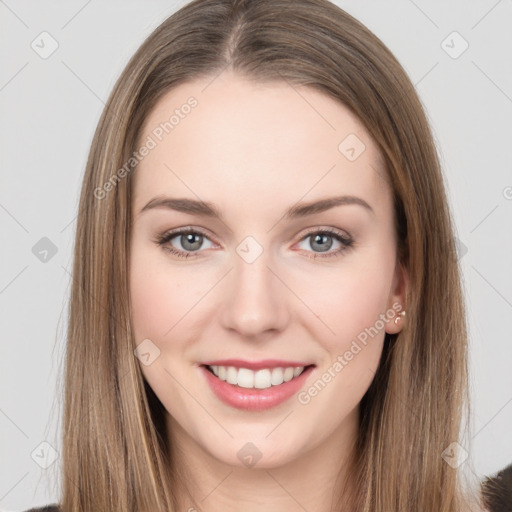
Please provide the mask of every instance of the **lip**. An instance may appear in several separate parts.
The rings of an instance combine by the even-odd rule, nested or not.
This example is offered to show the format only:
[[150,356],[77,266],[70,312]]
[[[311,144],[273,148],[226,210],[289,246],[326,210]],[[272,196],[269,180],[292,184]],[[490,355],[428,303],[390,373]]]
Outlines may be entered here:
[[[199,368],[211,389],[218,398],[224,403],[235,408],[250,411],[263,411],[279,405],[286,401],[298,392],[303,386],[315,367],[314,365],[310,365],[297,377],[280,385],[263,389],[245,388],[230,384],[216,377],[205,365],[201,365]],[[305,366],[302,364],[297,364],[297,366]]]
[[313,363],[272,359],[268,359],[259,361],[247,361],[239,359],[225,359],[223,360],[211,361],[200,363],[206,366],[232,366],[238,368],[246,368],[255,371],[268,368],[283,367],[304,367],[312,365]]

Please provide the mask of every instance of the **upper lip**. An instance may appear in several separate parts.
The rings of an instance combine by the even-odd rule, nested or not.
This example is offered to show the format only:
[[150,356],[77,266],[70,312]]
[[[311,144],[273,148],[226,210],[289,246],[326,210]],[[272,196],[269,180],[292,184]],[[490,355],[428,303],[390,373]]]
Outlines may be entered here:
[[273,359],[269,359],[257,361],[247,361],[239,359],[224,359],[220,360],[210,361],[202,363],[202,365],[209,366],[232,366],[238,368],[245,368],[253,370],[258,370],[267,368],[284,367],[305,367],[310,366],[314,363],[308,363],[297,361],[289,361]]

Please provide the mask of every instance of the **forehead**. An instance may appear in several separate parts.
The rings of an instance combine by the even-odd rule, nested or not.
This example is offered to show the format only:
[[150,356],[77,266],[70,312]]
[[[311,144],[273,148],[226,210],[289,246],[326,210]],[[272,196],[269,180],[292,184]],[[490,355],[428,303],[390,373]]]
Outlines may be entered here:
[[138,147],[145,145],[152,147],[140,162],[135,173],[135,200],[139,203],[157,194],[199,195],[202,199],[228,204],[239,198],[246,204],[261,205],[265,199],[291,204],[301,199],[310,200],[335,192],[365,195],[365,199],[375,204],[383,201],[383,188],[387,187],[384,166],[378,148],[356,116],[343,104],[312,88],[295,86],[283,81],[262,84],[225,72],[218,76],[180,84],[165,94],[148,116],[141,131]]

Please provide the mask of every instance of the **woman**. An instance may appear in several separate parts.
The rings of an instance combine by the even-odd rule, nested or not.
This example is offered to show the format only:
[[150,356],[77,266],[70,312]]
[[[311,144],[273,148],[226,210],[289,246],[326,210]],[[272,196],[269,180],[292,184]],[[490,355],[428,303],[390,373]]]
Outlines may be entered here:
[[351,16],[326,0],[268,1],[196,0],[183,7],[155,30],[131,59],[112,92],[95,134],[82,187],[76,237],[66,365],[61,511],[96,510],[123,511],[232,510],[239,504],[246,510],[372,511],[455,511],[484,510],[477,490],[463,486],[459,429],[467,401],[467,334],[452,223],[434,142],[421,104],[405,72],[381,41]]

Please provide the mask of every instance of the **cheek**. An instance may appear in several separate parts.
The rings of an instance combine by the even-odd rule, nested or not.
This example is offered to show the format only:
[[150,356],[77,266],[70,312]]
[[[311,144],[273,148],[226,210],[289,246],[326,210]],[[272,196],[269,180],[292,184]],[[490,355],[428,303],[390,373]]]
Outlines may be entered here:
[[[325,357],[321,361],[316,378],[311,385],[298,396],[299,402],[318,411],[330,411],[324,419],[324,426],[327,430],[336,428],[357,406],[373,381],[382,353],[385,336],[385,323],[380,316],[386,316],[391,279],[388,266],[376,265],[371,270],[369,266],[359,267],[353,266],[349,272],[339,270],[323,282],[324,294],[316,287],[314,295],[310,295],[313,312],[320,313],[319,320],[311,315],[308,322],[310,331],[324,350]],[[317,285],[323,283],[316,280]]]
[[385,326],[379,315],[386,314],[393,277],[394,260],[381,252],[365,259],[355,258],[335,268],[318,271],[304,279],[305,273],[302,274],[300,287],[295,288],[310,308],[313,314],[305,315],[310,326],[315,332],[315,338],[320,340],[329,353],[344,351],[351,341],[359,336],[364,339],[364,333],[369,330],[375,335],[375,329],[382,331],[378,336],[384,335]]
[[177,321],[176,317],[180,314],[182,308],[184,288],[182,283],[171,277],[163,264],[163,259],[153,250],[142,247],[134,242],[132,249],[130,275],[130,289],[132,309],[132,321],[137,343],[146,338],[152,339],[159,344],[169,330]]
[[134,244],[131,255],[130,288],[132,315],[132,323],[135,346],[148,339],[161,351],[150,365],[140,364],[140,369],[145,379],[166,408],[177,407],[185,411],[191,405],[184,401],[179,389],[171,375],[180,381],[184,381],[183,368],[173,366],[174,355],[183,351],[186,341],[179,333],[180,324],[174,327],[185,314],[184,307],[190,301],[182,295],[187,292],[187,287],[170,272],[164,258],[158,257],[158,252]]
[[138,246],[135,242],[132,248],[130,276],[130,286],[132,321],[136,345],[147,338],[156,344],[164,356],[186,350],[191,340],[199,336],[208,317],[204,309],[210,302],[204,299],[215,280],[209,270],[202,271],[192,267],[169,262],[163,250],[156,251],[152,248],[146,248],[142,243]]
[[156,340],[160,339],[170,327],[172,319],[169,313],[173,310],[172,297],[164,283],[155,279],[153,275],[143,272],[144,276],[139,275],[137,271],[132,272],[131,294],[132,306],[132,317],[136,340],[138,342],[145,338]]

